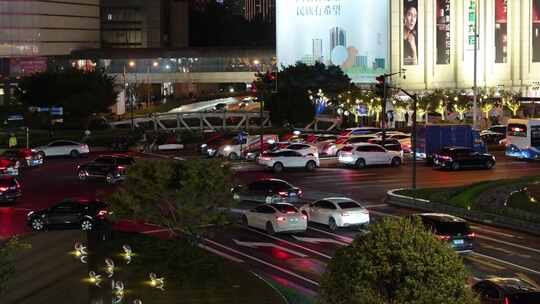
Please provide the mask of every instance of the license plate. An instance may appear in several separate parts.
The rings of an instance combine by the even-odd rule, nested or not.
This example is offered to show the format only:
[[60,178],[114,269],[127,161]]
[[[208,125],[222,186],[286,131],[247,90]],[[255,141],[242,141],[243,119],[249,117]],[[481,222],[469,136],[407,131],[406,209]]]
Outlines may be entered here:
[[456,245],[460,245],[464,244],[464,240],[460,239],[456,239],[458,240],[453,240],[453,243]]
[[296,218],[289,218],[289,222],[298,222],[298,219]]
[[292,196],[296,196],[296,193],[295,192],[291,192],[290,191],[289,196],[294,197]]

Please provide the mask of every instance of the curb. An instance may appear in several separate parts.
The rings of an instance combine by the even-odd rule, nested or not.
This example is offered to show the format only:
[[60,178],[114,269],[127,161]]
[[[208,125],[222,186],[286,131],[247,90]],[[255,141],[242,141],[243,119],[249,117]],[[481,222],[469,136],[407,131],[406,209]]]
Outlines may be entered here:
[[481,223],[492,226],[511,229],[536,235],[540,235],[540,224],[527,222],[519,219],[515,219],[496,214],[475,210],[469,210],[445,204],[398,194],[394,193],[397,191],[406,189],[403,188],[399,189],[392,189],[388,191],[385,199],[387,204],[426,211],[448,213],[475,222]]

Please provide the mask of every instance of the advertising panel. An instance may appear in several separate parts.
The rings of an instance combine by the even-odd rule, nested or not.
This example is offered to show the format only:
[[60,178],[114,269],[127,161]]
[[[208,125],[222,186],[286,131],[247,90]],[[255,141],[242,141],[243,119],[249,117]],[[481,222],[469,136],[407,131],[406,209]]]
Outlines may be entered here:
[[403,58],[403,65],[418,65],[418,56],[419,52],[418,47],[418,0],[403,0]]
[[306,0],[276,0],[276,30],[278,67],[293,65],[299,61],[308,64],[319,62],[329,65],[340,66],[353,82],[374,82],[376,76],[386,72],[389,65],[388,59],[389,41],[389,0],[326,0],[322,1]]
[[507,32],[508,28],[507,24],[508,12],[507,13],[508,5],[508,0],[496,0],[495,3],[495,63],[507,63],[507,55],[508,37]]
[[533,56],[532,61],[535,62],[540,62],[540,0],[532,0],[532,52]]
[[450,49],[451,45],[450,26],[450,4],[451,0],[436,0],[436,30],[437,60],[437,64],[450,64]]
[[10,58],[10,76],[27,76],[39,72],[43,72],[47,70],[47,58],[43,57],[19,57],[15,58]]

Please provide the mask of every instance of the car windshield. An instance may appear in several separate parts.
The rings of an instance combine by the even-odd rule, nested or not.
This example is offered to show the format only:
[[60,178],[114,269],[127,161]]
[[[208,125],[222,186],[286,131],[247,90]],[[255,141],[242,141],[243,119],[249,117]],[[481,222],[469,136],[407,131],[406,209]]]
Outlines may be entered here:
[[339,202],[338,204],[341,209],[346,209],[361,208],[361,206],[357,203],[353,201],[347,201],[345,202]]
[[282,213],[297,213],[298,211],[294,206],[286,204],[277,204],[272,206]]
[[509,303],[512,304],[536,304],[540,303],[540,292],[527,292],[525,293],[520,293],[512,294],[509,298]]
[[465,222],[437,222],[435,225],[436,232],[437,234],[448,235],[455,235],[459,234],[464,235],[469,233],[470,231],[468,224]]

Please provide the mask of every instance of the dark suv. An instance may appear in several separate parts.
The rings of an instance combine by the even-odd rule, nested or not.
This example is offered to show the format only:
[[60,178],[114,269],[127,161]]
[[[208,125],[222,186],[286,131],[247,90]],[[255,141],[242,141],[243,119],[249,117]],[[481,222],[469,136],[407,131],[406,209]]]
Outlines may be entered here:
[[15,177],[11,176],[0,176],[0,201],[5,202],[13,202],[22,195],[21,187],[19,183]]
[[127,168],[135,162],[135,161],[132,157],[120,155],[102,155],[91,162],[78,166],[78,176],[80,180],[85,180],[90,177],[104,178],[110,185],[124,179]]
[[285,181],[278,179],[261,179],[244,186],[242,185],[236,187],[232,189],[234,199],[240,201],[249,201],[265,203],[297,202],[302,196],[302,190]]
[[522,280],[515,278],[488,278],[490,279],[483,280],[475,284],[472,288],[480,297],[480,302],[483,304],[535,304],[540,303],[540,289]]
[[99,201],[65,200],[47,209],[29,212],[27,216],[28,225],[35,231],[40,231],[50,227],[77,227],[85,231],[91,230],[103,222],[107,214],[106,204]]
[[473,244],[475,237],[475,233],[471,231],[467,222],[460,218],[448,214],[430,213],[423,213],[414,215],[420,217],[425,227],[435,235],[440,240],[449,244],[454,249],[459,252],[469,252],[473,250]]
[[462,168],[474,168],[472,167],[491,169],[496,163],[495,159],[492,155],[485,153],[479,153],[470,148],[462,147],[446,147],[434,155],[434,166],[437,167],[455,170],[459,170]]

